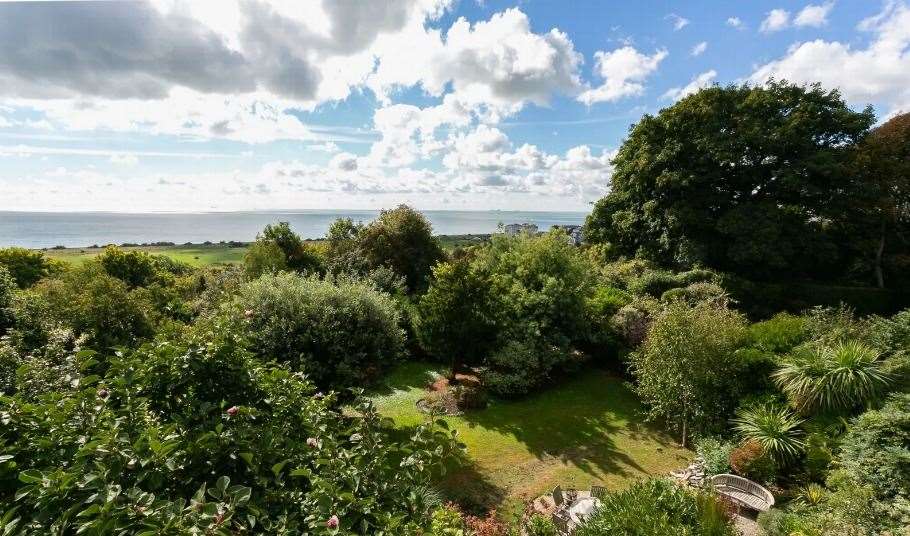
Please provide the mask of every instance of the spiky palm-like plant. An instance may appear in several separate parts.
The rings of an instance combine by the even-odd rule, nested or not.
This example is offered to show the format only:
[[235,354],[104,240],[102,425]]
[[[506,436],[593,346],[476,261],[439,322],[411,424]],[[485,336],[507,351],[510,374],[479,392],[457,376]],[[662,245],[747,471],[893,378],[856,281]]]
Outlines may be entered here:
[[803,421],[794,415],[787,407],[776,404],[765,404],[751,407],[740,411],[737,417],[733,422],[736,430],[747,440],[752,440],[758,442],[766,453],[778,464],[783,464],[797,457],[805,449],[805,444],[802,440],[803,432],[800,426]]
[[806,349],[791,354],[773,375],[774,379],[796,409],[804,413],[817,410],[832,411],[850,409],[876,399],[890,383],[890,377],[877,351],[857,341],[848,341],[818,349]]

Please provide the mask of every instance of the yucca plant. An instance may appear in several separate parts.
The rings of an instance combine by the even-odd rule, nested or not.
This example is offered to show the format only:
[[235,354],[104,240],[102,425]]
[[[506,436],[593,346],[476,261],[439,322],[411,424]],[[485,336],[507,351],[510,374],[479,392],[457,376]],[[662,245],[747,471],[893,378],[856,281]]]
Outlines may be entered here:
[[811,506],[815,506],[821,504],[825,499],[828,491],[822,486],[816,483],[810,483],[800,488],[797,500]]
[[877,351],[857,341],[846,341],[833,346],[816,349],[804,349],[791,354],[773,374],[774,379],[796,409],[803,413],[815,411],[836,411],[850,409],[869,402],[880,396],[890,382],[890,377]]
[[778,464],[783,464],[797,457],[805,449],[805,444],[802,440],[803,432],[800,426],[803,421],[796,416],[786,407],[778,404],[765,404],[750,407],[740,411],[734,422],[735,429],[742,435],[745,440],[752,440],[759,443],[767,454]]

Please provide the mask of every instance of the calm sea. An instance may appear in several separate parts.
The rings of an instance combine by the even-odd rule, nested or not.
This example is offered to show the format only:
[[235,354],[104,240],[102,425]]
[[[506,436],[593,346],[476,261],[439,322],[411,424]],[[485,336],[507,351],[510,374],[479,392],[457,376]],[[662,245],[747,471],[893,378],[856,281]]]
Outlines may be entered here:
[[[34,248],[45,248],[60,245],[71,247],[84,247],[96,244],[146,243],[163,241],[176,243],[213,241],[251,241],[266,224],[287,220],[296,232],[306,238],[323,237],[331,222],[340,217],[349,217],[357,221],[367,222],[378,216],[378,211],[356,210],[297,210],[214,213],[151,213],[147,214],[0,212],[0,247],[13,245]],[[435,234],[474,234],[495,232],[499,223],[535,223],[542,231],[556,224],[581,224],[586,214],[579,212],[463,211],[422,211],[432,224]]]

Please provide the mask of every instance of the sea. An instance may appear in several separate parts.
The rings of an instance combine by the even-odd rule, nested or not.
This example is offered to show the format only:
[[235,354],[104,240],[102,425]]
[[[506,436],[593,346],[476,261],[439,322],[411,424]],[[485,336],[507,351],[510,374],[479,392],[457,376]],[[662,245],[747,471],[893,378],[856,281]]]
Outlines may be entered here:
[[[0,212],[0,247],[17,246],[30,248],[81,247],[109,244],[171,242],[176,244],[229,241],[252,241],[265,225],[282,221],[289,222],[292,229],[304,238],[318,238],[324,236],[330,224],[337,218],[347,218],[366,223],[378,216],[379,210],[315,210],[178,213],[46,212]],[[494,233],[501,223],[535,223],[541,231],[555,225],[582,224],[587,213],[579,212],[512,211],[430,211],[422,211],[432,225],[435,234],[455,235]]]

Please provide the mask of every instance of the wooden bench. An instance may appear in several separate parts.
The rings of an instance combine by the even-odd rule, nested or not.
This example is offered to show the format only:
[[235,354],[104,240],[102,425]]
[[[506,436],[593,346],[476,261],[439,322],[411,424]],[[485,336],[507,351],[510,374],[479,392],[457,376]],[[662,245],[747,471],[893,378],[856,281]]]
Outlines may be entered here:
[[711,484],[716,493],[731,500],[737,504],[756,511],[768,511],[775,503],[774,497],[767,489],[752,481],[742,477],[730,474],[720,474],[711,477]]

